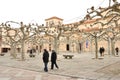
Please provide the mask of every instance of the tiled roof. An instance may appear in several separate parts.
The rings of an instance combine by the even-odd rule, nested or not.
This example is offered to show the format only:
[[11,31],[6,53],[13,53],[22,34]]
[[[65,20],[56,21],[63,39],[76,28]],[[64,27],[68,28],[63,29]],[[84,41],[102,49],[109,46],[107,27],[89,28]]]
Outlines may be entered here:
[[45,19],[45,21],[53,19],[57,19],[63,21],[63,19],[55,16],[51,17],[47,19]]
[[87,20],[83,23],[86,24],[87,24],[95,22],[98,20],[102,19],[100,18],[96,18],[98,19]]
[[[99,18],[90,20],[83,21],[82,25],[83,24],[88,24],[96,22],[96,21],[101,19],[102,18]],[[79,22],[73,22],[75,23],[64,24],[66,25],[79,24]]]

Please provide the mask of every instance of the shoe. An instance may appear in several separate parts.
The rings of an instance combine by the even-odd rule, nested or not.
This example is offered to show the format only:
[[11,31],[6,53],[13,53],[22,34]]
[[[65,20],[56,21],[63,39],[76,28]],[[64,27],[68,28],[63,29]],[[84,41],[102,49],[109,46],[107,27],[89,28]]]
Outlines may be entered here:
[[44,71],[47,72],[49,71]]

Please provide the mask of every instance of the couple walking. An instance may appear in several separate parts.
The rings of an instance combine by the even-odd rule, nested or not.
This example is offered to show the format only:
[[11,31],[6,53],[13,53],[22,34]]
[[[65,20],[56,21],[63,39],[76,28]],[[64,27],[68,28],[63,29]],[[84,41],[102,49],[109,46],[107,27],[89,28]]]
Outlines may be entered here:
[[[44,48],[43,57],[44,67],[44,71],[47,72],[48,72],[48,68],[47,65],[48,67],[49,57],[49,52],[45,49]],[[53,69],[55,64],[56,68],[58,68],[58,66],[56,62],[57,58],[57,55],[55,51],[53,50],[52,49],[51,60],[51,69]]]

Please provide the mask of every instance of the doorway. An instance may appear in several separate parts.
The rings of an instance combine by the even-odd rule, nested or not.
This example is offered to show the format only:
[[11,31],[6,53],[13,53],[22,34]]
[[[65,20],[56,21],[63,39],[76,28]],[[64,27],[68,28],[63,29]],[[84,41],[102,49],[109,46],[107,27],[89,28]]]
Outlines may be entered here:
[[66,46],[66,50],[69,51],[70,50],[69,45],[68,43]]

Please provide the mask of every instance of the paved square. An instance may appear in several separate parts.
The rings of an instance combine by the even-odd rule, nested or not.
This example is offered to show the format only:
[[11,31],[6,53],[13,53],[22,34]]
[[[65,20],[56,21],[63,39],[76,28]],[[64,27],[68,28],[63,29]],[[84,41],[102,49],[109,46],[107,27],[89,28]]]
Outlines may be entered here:
[[89,53],[80,53],[82,54],[75,53],[71,53],[75,56],[71,59],[65,59],[63,56],[64,53],[58,54],[58,58],[57,62],[59,67],[59,69],[55,68],[52,70],[50,69],[51,63],[50,61],[48,65],[49,69],[49,70],[46,74],[43,69],[44,65],[43,67],[42,56],[42,52],[40,55],[36,54],[36,57],[34,58],[30,58],[27,54],[26,59],[26,61],[21,61],[17,59],[11,59],[9,55],[7,54],[4,56],[0,56],[0,80],[119,80],[120,78],[120,68],[117,66],[120,66],[120,58],[118,57],[113,56],[109,55],[105,55],[103,59],[93,59],[94,55],[95,54]]

